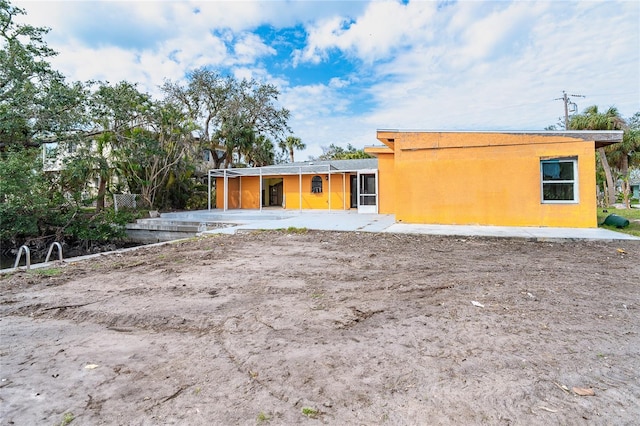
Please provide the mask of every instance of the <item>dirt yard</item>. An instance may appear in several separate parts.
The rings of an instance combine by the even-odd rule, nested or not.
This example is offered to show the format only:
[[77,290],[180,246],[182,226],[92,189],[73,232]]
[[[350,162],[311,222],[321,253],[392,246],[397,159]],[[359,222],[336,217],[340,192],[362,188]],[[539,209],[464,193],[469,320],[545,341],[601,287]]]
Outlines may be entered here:
[[640,248],[639,242],[539,242],[520,240],[329,232],[288,233],[275,231],[209,237],[64,265],[60,268],[1,276],[0,325],[1,336],[0,415],[2,425],[118,424],[127,425],[185,425],[324,424],[349,425],[488,424],[537,425],[557,424],[632,425],[640,419]]

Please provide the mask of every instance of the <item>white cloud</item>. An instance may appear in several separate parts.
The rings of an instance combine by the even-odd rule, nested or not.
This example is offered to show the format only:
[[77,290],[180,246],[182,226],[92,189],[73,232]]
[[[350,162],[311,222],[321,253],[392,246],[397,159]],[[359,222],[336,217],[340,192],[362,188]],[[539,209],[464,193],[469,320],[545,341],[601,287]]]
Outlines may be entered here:
[[329,86],[332,88],[338,89],[346,87],[349,85],[349,81],[345,79],[336,77],[330,79],[329,84]]
[[[565,91],[588,96],[574,99],[581,110],[588,105],[617,106],[627,117],[640,109],[640,4],[636,2],[465,1],[455,2],[417,1],[356,1],[342,2],[302,1],[141,1],[137,2],[71,1],[39,2],[19,1],[14,4],[27,9],[30,24],[53,27],[45,40],[61,54],[52,60],[53,65],[74,80],[101,79],[115,82],[125,79],[154,94],[164,79],[181,80],[187,71],[203,66],[226,69],[238,78],[255,78],[281,87],[280,105],[291,110],[293,131],[307,143],[309,155],[320,155],[322,145],[351,143],[358,147],[375,142],[375,128],[512,129],[540,129],[555,122],[563,112],[562,102],[554,100]],[[291,54],[297,68],[271,63],[281,53],[273,50],[289,43],[269,44],[254,31],[261,26],[299,31],[307,29],[307,44]],[[359,112],[350,109],[362,100],[370,102],[371,111]]]
[[296,86],[285,90],[282,97],[283,103],[291,112],[294,117],[300,120],[321,120],[325,117],[331,116],[337,111],[344,112],[348,104],[347,100],[341,98],[338,92],[331,87],[320,84],[314,84],[315,85]]
[[[640,76],[638,17],[638,5],[623,4],[625,10],[611,17],[609,4],[591,2],[587,5],[520,2],[486,12],[479,10],[480,4],[460,4],[461,17],[456,12],[450,22],[437,22],[438,26],[444,29],[443,40],[398,54],[394,59],[376,68],[379,78],[369,91],[376,99],[377,110],[369,116],[368,122],[377,127],[467,129],[541,129],[556,122],[563,110],[561,102],[555,100],[565,90],[587,95],[587,99],[577,99],[580,109],[595,103],[616,104],[628,116],[640,108],[638,77],[630,79],[631,75]],[[595,91],[609,92],[608,100],[591,95]],[[448,44],[447,39],[459,40],[454,45]],[[508,44],[517,39],[517,46]]]
[[264,56],[275,55],[276,51],[271,47],[266,45],[258,36],[251,33],[245,33],[235,45],[234,50],[234,61],[239,64],[248,64],[253,63],[260,58]]
[[383,58],[396,49],[405,47],[414,41],[424,42],[432,39],[434,35],[433,29],[429,25],[436,12],[436,2],[414,2],[407,4],[396,2],[370,2],[363,15],[355,20],[349,17],[341,16],[335,16],[312,23],[307,26],[308,36],[308,45],[299,55],[297,59],[314,63],[318,63],[327,57],[327,52],[337,49],[348,53],[368,63]]
[[301,152],[296,158],[305,159],[310,156],[318,157],[322,152],[321,146],[328,146],[333,143],[344,146],[348,143],[361,147],[365,144],[371,145],[375,144],[375,127],[368,126],[362,119],[350,113],[349,107],[349,100],[340,95],[339,86],[315,84],[285,88],[281,97],[283,105],[292,112],[290,124],[295,135],[301,138],[303,142],[307,144],[307,149]]
[[227,47],[224,41],[208,32],[205,32],[199,35],[197,44],[194,39],[195,38],[184,35],[167,41],[149,53],[165,57],[170,56],[185,70],[197,68],[209,64],[214,66],[227,62],[229,53]]
[[468,22],[468,26],[461,32],[460,45],[455,47],[451,56],[455,59],[451,62],[455,67],[474,63],[480,60],[490,58],[494,55],[504,55],[512,52],[520,37],[526,38],[527,23],[536,20],[541,8],[536,4],[524,3],[511,3],[504,9],[495,11],[484,17],[472,15],[472,21]]

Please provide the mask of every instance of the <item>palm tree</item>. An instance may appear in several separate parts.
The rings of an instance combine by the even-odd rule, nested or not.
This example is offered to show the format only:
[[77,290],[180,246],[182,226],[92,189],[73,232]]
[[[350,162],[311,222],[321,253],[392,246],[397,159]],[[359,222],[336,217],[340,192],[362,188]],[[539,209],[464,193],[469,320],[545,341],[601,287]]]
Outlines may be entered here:
[[640,113],[636,113],[633,118],[629,120],[627,128],[625,129],[622,142],[614,145],[609,148],[607,153],[611,164],[619,171],[622,182],[623,198],[626,208],[630,208],[630,195],[631,191],[630,180],[630,175],[631,167],[640,163],[640,130],[634,120]]
[[306,148],[306,144],[303,143],[300,138],[292,136],[288,136],[284,141],[279,141],[279,146],[283,151],[288,152],[291,164],[294,162],[294,150],[302,150]]
[[[568,128],[572,130],[624,130],[628,127],[616,107],[611,107],[604,113],[599,112],[598,107],[594,105],[585,109],[583,113],[575,115],[570,119]],[[598,148],[599,157],[605,174],[607,188],[606,189],[608,205],[616,202],[615,186],[611,169],[607,156],[607,152],[604,147]],[[615,144],[608,149],[609,153],[622,149],[621,144]],[[624,172],[628,175],[628,170]]]
[[260,135],[255,139],[254,143],[243,152],[247,165],[251,167],[260,167],[274,164],[275,153],[274,152],[274,146],[272,141],[263,135]]

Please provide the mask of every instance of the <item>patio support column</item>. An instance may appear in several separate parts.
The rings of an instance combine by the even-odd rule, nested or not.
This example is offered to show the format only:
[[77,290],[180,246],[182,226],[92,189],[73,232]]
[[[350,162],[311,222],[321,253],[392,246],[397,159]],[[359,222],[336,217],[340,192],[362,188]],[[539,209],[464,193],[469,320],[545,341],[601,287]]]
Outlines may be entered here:
[[380,196],[379,191],[379,185],[378,170],[376,169],[374,173],[375,173],[375,183],[376,199],[375,197],[376,203],[376,209],[375,214],[379,214],[379,200]]
[[263,200],[263,185],[262,168],[260,168],[259,171],[259,180],[260,178],[259,187],[259,208],[260,212],[262,212]]
[[342,173],[342,183],[343,189],[342,187],[343,193],[343,210],[346,210],[346,177],[345,173]]
[[228,208],[228,195],[229,197],[228,188],[228,180],[227,171],[225,168],[223,171],[224,190],[224,194],[223,211],[227,212]]
[[302,168],[300,165],[299,170],[299,209],[301,212],[302,208]]
[[212,190],[211,181],[211,172],[209,169],[208,174],[208,210],[211,210],[211,188]]
[[328,180],[328,210],[331,211],[331,167],[332,166],[328,165],[328,172],[327,176]]

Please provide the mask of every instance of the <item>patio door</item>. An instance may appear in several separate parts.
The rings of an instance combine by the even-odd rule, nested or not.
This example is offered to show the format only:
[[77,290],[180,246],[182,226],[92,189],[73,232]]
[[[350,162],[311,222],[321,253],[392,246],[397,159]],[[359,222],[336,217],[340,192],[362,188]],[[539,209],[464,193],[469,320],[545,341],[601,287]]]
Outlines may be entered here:
[[350,180],[350,208],[357,208],[358,204],[358,180],[357,175],[351,175],[349,176]]
[[378,192],[377,173],[376,169],[371,171],[358,171],[358,213],[369,213],[378,214]]

